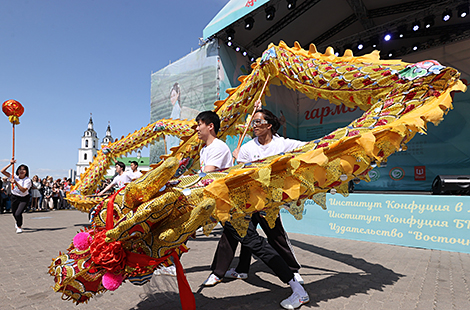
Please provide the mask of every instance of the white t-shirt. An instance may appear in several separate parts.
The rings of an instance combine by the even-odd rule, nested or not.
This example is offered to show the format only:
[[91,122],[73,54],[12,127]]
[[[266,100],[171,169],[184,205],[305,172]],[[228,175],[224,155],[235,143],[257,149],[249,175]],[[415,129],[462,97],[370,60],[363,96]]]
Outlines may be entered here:
[[132,179],[136,179],[140,177],[141,175],[142,177],[142,173],[140,171],[136,170],[135,172],[130,171],[129,173]]
[[29,195],[29,189],[31,188],[32,184],[32,182],[30,178],[28,177],[21,179],[16,175],[15,174],[14,178],[17,183],[24,188],[28,189],[24,192],[21,191],[16,184],[12,186],[11,194],[22,197]]
[[258,141],[258,137],[255,138],[244,144],[240,149],[237,160],[239,162],[251,162],[259,160],[270,156],[279,154],[285,152],[289,152],[293,150],[306,144],[308,142],[304,142],[296,140],[283,138],[276,134],[272,137],[272,141],[265,145],[261,145]]
[[214,166],[220,169],[224,169],[232,166],[232,156],[229,147],[222,141],[216,138],[208,147],[207,145],[203,147],[200,153],[200,161],[201,171],[204,171],[204,166]]
[[124,187],[126,183],[130,183],[132,180],[132,176],[129,172],[125,171],[120,175],[116,176],[110,184],[117,185],[119,189],[120,188]]

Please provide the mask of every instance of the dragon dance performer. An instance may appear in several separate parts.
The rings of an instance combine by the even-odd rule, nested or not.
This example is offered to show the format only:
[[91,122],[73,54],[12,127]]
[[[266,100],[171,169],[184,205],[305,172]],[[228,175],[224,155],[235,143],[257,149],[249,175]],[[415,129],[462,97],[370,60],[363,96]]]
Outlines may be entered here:
[[[240,237],[236,230],[229,222],[225,222],[223,233],[218,245],[211,267],[212,273],[204,283],[205,286],[212,286],[220,282],[227,271],[234,256],[236,248],[240,241],[243,251],[247,257],[243,261],[248,263],[248,267],[244,266],[248,270],[252,253],[259,258],[274,271],[281,281],[290,285],[293,291],[292,295],[281,302],[281,306],[286,309],[295,309],[308,302],[309,302],[309,297],[302,285],[297,279],[290,267],[279,253],[262,237],[258,233],[256,229],[258,224],[264,225],[260,223],[260,216],[254,216],[249,224],[247,232],[245,237]],[[290,251],[290,247],[283,252],[290,252],[289,256],[295,263],[297,270],[301,267],[296,261],[294,256]],[[247,277],[247,273],[243,274],[235,273],[234,277],[242,278],[243,276]],[[255,127],[259,119],[255,118]],[[280,127],[278,120],[276,130]],[[260,117],[259,112],[254,115]],[[306,144],[301,142],[300,146]],[[264,116],[261,116],[265,123]],[[269,129],[273,126],[269,124]],[[284,243],[289,242],[284,239]],[[277,121],[277,118],[271,114]],[[284,237],[287,237],[284,231]]]
[[16,233],[22,233],[23,217],[23,213],[26,209],[30,198],[29,191],[31,187],[32,183],[31,179],[29,177],[29,167],[23,164],[19,166],[16,170],[16,175],[12,175],[6,170],[16,162],[16,161],[13,157],[9,164],[0,170],[0,172],[10,179],[12,185],[11,196],[11,210],[16,222],[15,226],[16,230]]
[[120,162],[116,162],[115,167],[117,174],[118,174],[108,186],[98,193],[98,196],[102,196],[114,186],[121,188],[132,181],[132,175],[125,171],[126,167],[124,163]]
[[[253,132],[256,137],[245,144],[241,147],[239,153],[233,153],[237,158],[237,163],[244,163],[256,161],[274,155],[291,151],[306,144],[306,142],[280,137],[277,132],[281,125],[279,119],[270,111],[266,109],[258,109],[254,116],[253,125]],[[296,280],[303,285],[304,282],[299,273],[300,265],[295,256],[294,250],[284,229],[279,214],[275,222],[275,226],[271,229],[265,218],[258,212],[252,215],[260,225],[265,233],[269,243],[281,256],[286,262],[294,273]],[[238,265],[227,272],[226,276],[230,277],[239,274],[248,274],[251,260],[251,252],[242,246]]]
[[198,114],[196,121],[198,124],[196,130],[200,140],[204,141],[205,145],[200,152],[200,164],[202,172],[211,172],[231,167],[232,165],[232,156],[229,147],[221,140],[216,137],[220,127],[220,118],[214,111],[205,111]]
[[[203,141],[205,145],[200,152],[200,162],[201,172],[212,172],[228,168],[232,166],[232,156],[229,147],[221,140],[216,137],[220,127],[220,118],[214,111],[205,111],[198,114],[195,120],[198,124],[196,129],[199,139]],[[162,266],[155,270],[154,275],[169,275],[176,276],[176,270],[174,265],[168,267]]]

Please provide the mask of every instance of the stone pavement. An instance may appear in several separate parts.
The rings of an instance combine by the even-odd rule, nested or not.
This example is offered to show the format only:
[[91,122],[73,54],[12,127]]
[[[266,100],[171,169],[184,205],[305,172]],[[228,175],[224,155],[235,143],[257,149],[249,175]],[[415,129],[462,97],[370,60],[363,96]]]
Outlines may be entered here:
[[[300,272],[304,279],[311,301],[300,309],[412,309],[470,309],[470,254],[412,248],[358,241],[297,234],[289,234],[296,254],[303,267]],[[12,214],[0,214],[0,309],[181,309],[175,278],[167,276],[154,277],[150,283],[143,286],[135,286],[127,282],[114,292],[106,292],[94,298],[87,304],[75,305],[71,302],[61,300],[61,295],[52,291],[53,279],[47,272],[52,258],[57,256],[59,251],[65,251],[77,231],[88,223],[87,214],[72,210],[55,211],[25,214],[24,234],[16,234]],[[199,232],[197,239],[187,242],[191,250],[181,258],[199,309],[281,309],[279,302],[290,295],[290,288],[278,279],[261,261],[253,260],[248,280],[226,280],[213,287],[205,288],[200,286],[210,273],[209,267],[221,231],[218,227],[208,238]]]

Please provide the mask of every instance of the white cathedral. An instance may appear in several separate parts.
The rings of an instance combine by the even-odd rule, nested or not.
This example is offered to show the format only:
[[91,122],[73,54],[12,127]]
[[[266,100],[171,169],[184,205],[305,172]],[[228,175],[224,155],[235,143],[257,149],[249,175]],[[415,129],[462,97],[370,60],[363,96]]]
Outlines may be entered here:
[[[78,150],[78,161],[76,165],[76,171],[78,177],[85,172],[96,155],[99,149],[105,146],[114,141],[111,135],[111,130],[109,122],[107,128],[105,137],[103,139],[100,144],[97,134],[93,128],[93,123],[92,116],[90,113],[90,118],[88,123],[88,127],[81,139],[81,146]],[[139,150],[137,153],[137,157],[130,157],[118,159],[126,164],[126,170],[129,170],[129,162],[133,160],[137,161],[139,165],[139,170],[149,170],[149,157],[141,157]],[[108,177],[114,176],[115,172],[114,165],[108,169],[107,174]]]
[[[90,163],[96,155],[99,148],[98,138],[97,134],[93,128],[93,122],[91,114],[89,119],[88,127],[81,139],[81,146],[78,151],[79,155],[78,161],[76,167],[77,175],[80,176],[88,168]],[[110,124],[108,124],[106,135],[103,139],[101,143],[101,147],[109,144],[113,139],[111,135],[111,131]]]

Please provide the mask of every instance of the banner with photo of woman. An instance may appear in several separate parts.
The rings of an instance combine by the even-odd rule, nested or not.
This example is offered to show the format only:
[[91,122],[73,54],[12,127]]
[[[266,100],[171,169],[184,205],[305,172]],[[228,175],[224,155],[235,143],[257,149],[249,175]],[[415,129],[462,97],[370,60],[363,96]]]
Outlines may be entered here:
[[[166,118],[181,119],[194,119],[200,111],[212,110],[214,102],[218,99],[218,60],[217,43],[214,41],[206,44],[200,48],[177,61],[156,72],[151,75],[151,122]],[[169,153],[171,148],[180,144],[180,138],[173,136],[166,136],[164,141],[160,141],[150,147],[150,163],[156,163],[160,160],[160,156],[164,154]]]

